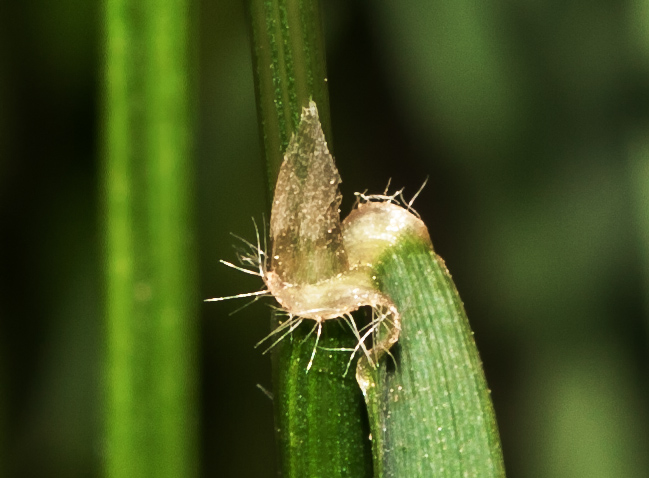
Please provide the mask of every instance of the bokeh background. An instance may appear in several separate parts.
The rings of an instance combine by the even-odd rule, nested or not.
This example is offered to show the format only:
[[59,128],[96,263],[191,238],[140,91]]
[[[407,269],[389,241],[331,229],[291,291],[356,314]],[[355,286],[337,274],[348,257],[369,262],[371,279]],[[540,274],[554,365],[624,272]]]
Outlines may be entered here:
[[[649,267],[649,2],[637,0],[550,1],[324,0],[334,153],[343,179],[343,215],[351,209],[354,191],[382,192],[387,182],[413,195],[428,176],[429,182],[414,205],[429,227],[437,252],[444,257],[461,293],[481,351],[498,416],[509,477],[649,477],[647,278]],[[102,258],[100,177],[102,32],[101,1],[3,1],[0,8],[0,477],[96,477],[101,471]],[[252,217],[260,221],[267,206],[256,116],[250,54],[242,0],[197,1],[197,185],[196,196],[202,294],[205,298],[256,290],[261,284],[218,263],[219,258],[233,259],[231,232],[253,238]],[[268,331],[267,305],[258,303],[229,317],[240,304],[218,302],[201,308],[201,431],[202,476],[261,477],[276,476],[271,402],[256,386],[270,388],[270,360],[253,347]]]

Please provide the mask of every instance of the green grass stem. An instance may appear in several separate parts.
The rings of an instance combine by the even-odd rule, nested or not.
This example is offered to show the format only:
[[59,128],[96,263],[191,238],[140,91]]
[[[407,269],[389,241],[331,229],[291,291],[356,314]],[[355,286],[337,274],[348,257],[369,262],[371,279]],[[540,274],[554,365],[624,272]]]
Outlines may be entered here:
[[[307,375],[306,370],[316,338],[311,332],[312,324],[305,323],[274,348],[272,357],[275,392],[275,409],[280,468],[284,477],[350,477],[359,478],[371,476],[371,454],[362,396],[351,372],[343,377],[349,356],[345,353],[319,351],[312,368]],[[268,170],[269,192],[272,197],[280,165],[292,134],[297,128],[302,110],[312,98],[318,106],[321,122],[331,151],[332,147],[323,33],[319,2],[312,0],[251,0],[249,4],[254,69],[260,130]],[[348,348],[355,346],[355,339],[337,323],[325,325],[320,345],[327,348]],[[272,328],[278,324],[274,316]]]
[[249,0],[254,75],[257,97],[257,105],[262,143],[267,165],[269,190],[272,195],[279,170],[292,133],[297,130],[302,110],[312,98],[318,106],[321,123],[331,151],[333,151],[326,71],[323,28],[319,2],[315,0]]

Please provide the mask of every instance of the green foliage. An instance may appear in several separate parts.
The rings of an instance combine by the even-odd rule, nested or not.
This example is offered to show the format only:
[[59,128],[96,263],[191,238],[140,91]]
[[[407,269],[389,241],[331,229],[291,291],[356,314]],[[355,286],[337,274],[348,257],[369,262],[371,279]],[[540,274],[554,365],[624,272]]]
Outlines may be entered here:
[[[377,280],[402,312],[404,321],[397,373],[386,373],[385,364],[376,371],[374,384],[367,396],[374,439],[374,477],[424,476],[433,473],[451,477],[465,472],[475,476],[504,476],[498,433],[481,366],[459,298],[449,277],[444,276],[428,245],[404,240],[377,269]],[[337,352],[318,356],[312,372],[305,374],[311,350],[315,345],[314,329],[305,324],[276,346],[273,363],[276,391],[275,407],[280,448],[280,466],[286,477],[370,476],[371,470],[366,455],[367,441],[362,422],[363,413],[358,405],[358,390],[344,375],[346,356]],[[304,46],[323,44],[314,33],[320,30],[317,1],[252,2],[252,36],[260,120],[272,191],[277,169],[292,133],[297,130],[296,120],[324,76],[324,54]],[[355,340],[351,333],[342,331],[339,324],[326,323],[321,349],[329,350],[354,348]],[[328,103],[319,103],[320,111],[328,111]]]
[[272,194],[279,169],[292,133],[296,131],[303,106],[307,106],[309,100],[315,101],[320,110],[320,120],[327,139],[331,143],[331,131],[325,57],[323,28],[319,3],[312,0],[249,0],[255,84],[257,96],[257,105],[263,148],[267,165],[269,190]]
[[[409,196],[429,174],[430,182],[415,203],[462,295],[489,378],[510,478],[645,477],[649,467],[647,410],[646,278],[649,262],[646,209],[649,54],[647,1],[555,2],[440,2],[425,0],[384,1],[322,1],[336,158],[343,178],[343,215],[350,211],[354,191],[382,192],[388,179]],[[31,0],[27,2],[2,2],[0,21],[0,215],[3,230],[0,335],[4,368],[0,388],[7,476],[98,477],[105,443],[99,425],[105,415],[98,396],[105,337],[102,238],[97,225],[105,224],[104,191],[98,194],[101,156],[97,138],[105,137],[103,90],[99,81],[104,62],[105,2]],[[267,173],[259,165],[259,142],[244,1],[226,0],[193,3],[200,25],[199,121],[196,128],[199,261],[201,288],[194,305],[209,297],[256,290],[262,285],[254,277],[221,268],[218,259],[233,260],[231,232],[252,240],[251,216],[261,224]],[[201,458],[204,476],[274,476],[276,467],[272,404],[254,385],[269,387],[270,360],[252,346],[268,332],[264,300],[228,317],[242,303],[201,306]]]
[[371,456],[364,404],[351,367],[346,375],[349,355],[338,351],[327,351],[336,348],[353,348],[357,343],[348,328],[339,322],[325,324],[313,365],[307,374],[306,369],[312,354],[315,340],[312,323],[304,323],[279,345],[273,354],[274,398],[280,469],[286,477],[300,477],[307,476],[317,478],[340,477],[359,478],[372,476]]
[[183,0],[152,2],[109,0],[106,4],[105,126],[106,268],[107,343],[105,428],[106,432],[106,476],[111,478],[130,477],[191,477],[197,472],[196,431],[194,411],[196,364],[195,360],[197,296],[192,231],[191,177],[192,173],[189,73],[189,4]]
[[397,245],[385,252],[376,268],[376,274],[382,291],[392,298],[402,315],[402,329],[399,341],[391,351],[392,357],[382,361],[374,373],[374,383],[367,391],[372,432],[376,477],[418,477],[435,476],[451,478],[461,476],[499,477],[505,476],[499,436],[490,396],[474,340],[462,303],[445,264],[433,251],[428,242],[416,237],[405,237]]

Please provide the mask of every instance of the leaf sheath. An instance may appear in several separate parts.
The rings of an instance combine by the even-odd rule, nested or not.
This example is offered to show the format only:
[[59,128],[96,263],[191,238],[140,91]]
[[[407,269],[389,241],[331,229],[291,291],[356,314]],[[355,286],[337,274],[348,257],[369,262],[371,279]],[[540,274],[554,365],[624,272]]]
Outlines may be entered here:
[[375,383],[368,390],[367,399],[370,411],[376,477],[479,477],[505,477],[499,436],[489,392],[474,341],[461,300],[442,259],[435,255],[429,242],[416,237],[405,238],[383,255],[377,267],[377,276],[381,290],[393,300],[402,314],[402,328],[399,341],[392,350],[393,360],[387,357],[375,371]]

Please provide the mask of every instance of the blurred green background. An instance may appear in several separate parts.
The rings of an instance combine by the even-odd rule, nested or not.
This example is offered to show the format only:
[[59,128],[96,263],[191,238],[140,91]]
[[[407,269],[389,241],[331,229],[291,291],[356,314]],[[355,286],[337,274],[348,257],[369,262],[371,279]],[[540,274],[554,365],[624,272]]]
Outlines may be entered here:
[[[387,182],[413,195],[428,175],[430,181],[414,205],[429,227],[437,251],[447,262],[466,305],[493,394],[509,477],[649,477],[647,305],[649,260],[649,1],[490,2],[419,0],[324,0],[334,153],[343,179],[343,215],[351,209],[354,191],[382,192]],[[73,0],[0,3],[0,208],[2,283],[0,289],[0,477],[95,477],[101,473],[102,248],[100,183],[102,30],[101,2]],[[267,208],[243,1],[198,2],[197,201],[202,297],[224,296],[259,289],[259,281],[222,266],[218,259],[234,259],[232,232],[252,239],[253,223]],[[255,385],[270,388],[270,359],[252,346],[268,333],[268,308],[261,302],[229,316],[241,303],[203,304],[201,323],[201,448],[203,476],[276,477],[271,402]]]

